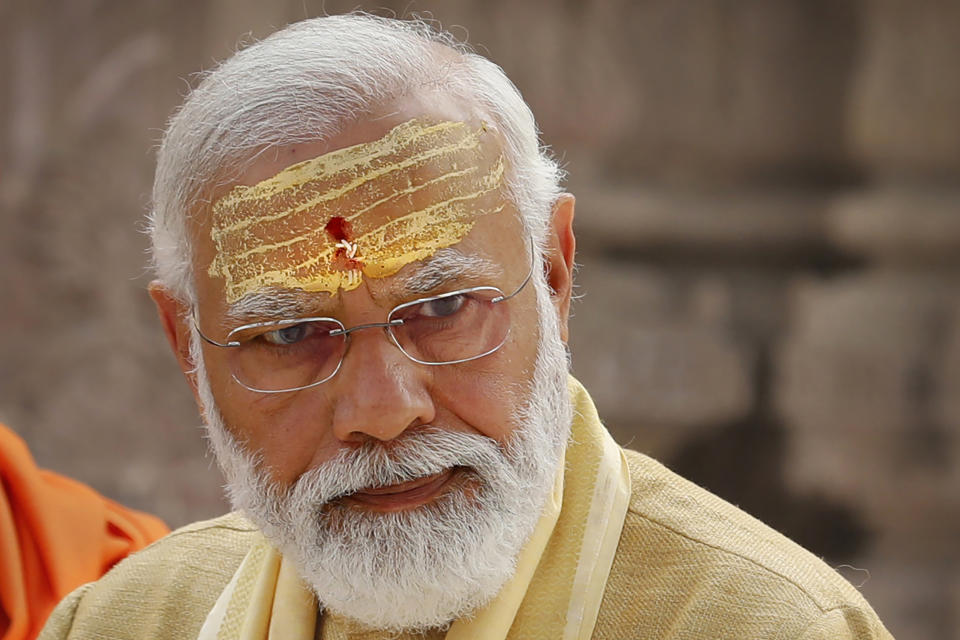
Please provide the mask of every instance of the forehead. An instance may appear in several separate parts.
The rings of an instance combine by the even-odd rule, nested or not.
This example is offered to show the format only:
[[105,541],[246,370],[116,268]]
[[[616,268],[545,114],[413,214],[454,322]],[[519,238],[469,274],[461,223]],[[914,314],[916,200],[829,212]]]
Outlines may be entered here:
[[469,238],[462,248],[468,253],[496,243],[496,235],[517,226],[516,213],[503,195],[504,160],[500,140],[484,121],[461,113],[431,113],[401,106],[389,113],[362,121],[326,143],[309,143],[269,151],[252,164],[235,183],[215,194],[205,225],[198,230],[201,268],[205,266],[208,288],[229,304],[265,290],[284,289],[333,294],[354,289],[366,280],[389,277]]

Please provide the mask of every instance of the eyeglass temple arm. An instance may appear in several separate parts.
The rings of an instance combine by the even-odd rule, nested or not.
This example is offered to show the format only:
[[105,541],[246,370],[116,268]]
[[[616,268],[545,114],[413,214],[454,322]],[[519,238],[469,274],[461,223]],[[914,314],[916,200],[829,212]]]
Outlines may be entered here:
[[497,303],[508,300],[518,295],[523,288],[528,284],[532,277],[532,275],[536,266],[536,246],[531,239],[531,267],[522,283],[511,293],[507,295],[494,298],[491,302],[493,303]]
[[214,340],[205,335],[201,329],[196,314],[196,310],[194,307],[192,314],[192,320],[195,328],[200,338],[209,344],[214,346],[226,348],[240,346],[240,342],[232,341],[225,343],[221,343]]

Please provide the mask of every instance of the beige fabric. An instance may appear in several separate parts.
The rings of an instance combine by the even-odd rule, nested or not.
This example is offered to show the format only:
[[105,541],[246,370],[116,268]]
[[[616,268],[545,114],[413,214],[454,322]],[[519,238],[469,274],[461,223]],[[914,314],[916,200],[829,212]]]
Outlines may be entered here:
[[639,453],[626,451],[632,480],[632,496],[617,555],[608,582],[595,632],[595,639],[645,638],[694,639],[723,638],[754,638],[846,640],[888,639],[892,637],[856,589],[816,557],[752,517]]
[[[624,455],[601,424],[587,391],[571,376],[568,385],[574,413],[570,439],[551,492],[536,527],[517,559],[515,572],[493,601],[466,619],[454,621],[445,636],[448,640],[542,638],[569,640],[590,640],[629,502],[630,480]],[[204,621],[197,640],[308,640],[314,637],[317,604],[312,594],[279,553],[262,535],[252,546]]]
[[[506,638],[557,640],[587,639],[591,637],[629,503],[630,480],[626,461],[620,449],[602,426],[592,401],[584,388],[571,376],[569,386],[574,412],[570,443],[567,447],[562,510],[533,576],[523,594],[522,604],[516,614],[509,616],[513,623]],[[464,640],[493,627],[480,613],[480,619],[458,634],[458,621],[447,636],[450,640]],[[491,638],[505,637],[499,632]],[[525,566],[521,555],[520,568]]]
[[[621,640],[629,638],[684,640],[766,638],[812,640],[891,638],[860,594],[820,560],[738,509],[685,480],[640,453],[625,451],[631,482],[629,506],[593,633],[595,640]],[[234,514],[184,527],[119,564],[99,582],[79,588],[57,607],[40,640],[70,639],[131,640],[195,638],[208,612],[259,535],[253,526],[239,515]],[[323,622],[323,639],[371,638],[339,620],[328,618]],[[530,609],[531,624],[539,618],[549,619],[555,611]]]
[[314,596],[305,586],[291,563],[284,560],[276,549],[260,536],[247,553],[237,570],[206,617],[198,636],[199,640],[258,640],[265,638],[288,640],[310,640],[314,639],[317,606]]

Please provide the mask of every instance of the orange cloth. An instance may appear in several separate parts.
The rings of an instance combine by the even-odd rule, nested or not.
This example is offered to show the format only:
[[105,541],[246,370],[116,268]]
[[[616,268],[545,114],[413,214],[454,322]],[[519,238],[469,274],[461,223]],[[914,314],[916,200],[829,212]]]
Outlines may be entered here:
[[0,640],[29,640],[37,635],[55,605],[77,586],[97,579],[121,559],[166,534],[169,530],[160,520],[152,516],[125,508],[78,482],[51,472],[38,469],[24,441],[4,425],[0,424],[0,534]]

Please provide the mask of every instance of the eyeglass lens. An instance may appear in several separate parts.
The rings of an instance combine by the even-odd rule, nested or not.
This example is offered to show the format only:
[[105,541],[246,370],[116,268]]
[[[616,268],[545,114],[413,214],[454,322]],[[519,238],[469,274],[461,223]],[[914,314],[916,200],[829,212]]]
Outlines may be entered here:
[[[387,322],[403,320],[386,328],[396,344],[410,359],[423,364],[445,364],[473,359],[495,351],[506,339],[510,325],[509,309],[499,289],[483,287],[469,292],[441,296],[396,307],[388,314]],[[336,373],[346,352],[349,334],[339,322],[327,319],[303,321],[290,320],[252,328],[240,328],[230,334],[229,339],[240,344],[229,354],[231,370],[238,381],[249,388],[264,391],[280,391],[300,388],[324,381]]]
[[327,320],[315,320],[306,322],[266,325],[249,331],[239,330],[230,336],[230,340],[236,340],[241,345],[229,353],[229,363],[234,377],[243,385],[253,389],[268,391],[298,388],[332,376],[345,352],[346,342],[344,335],[330,336],[331,331],[343,329],[341,324]]

